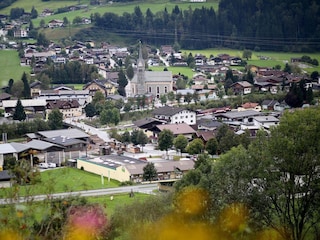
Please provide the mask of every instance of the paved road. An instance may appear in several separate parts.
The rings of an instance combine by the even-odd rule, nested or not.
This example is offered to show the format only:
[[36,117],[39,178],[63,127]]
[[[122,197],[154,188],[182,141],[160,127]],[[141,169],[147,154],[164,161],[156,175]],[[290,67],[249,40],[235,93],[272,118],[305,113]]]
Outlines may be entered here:
[[0,199],[0,204],[16,203],[20,203],[32,201],[42,201],[46,199],[51,198],[55,199],[60,198],[71,196],[79,196],[86,197],[95,196],[108,195],[121,194],[128,193],[132,191],[135,193],[139,193],[152,194],[154,190],[158,189],[158,185],[156,184],[140,184],[142,185],[129,186],[114,188],[101,189],[84,191],[59,193],[43,195],[37,195],[26,198],[27,197],[21,197],[16,200],[12,201],[12,199]]
[[98,135],[98,137],[102,139],[106,142],[108,142],[110,141],[110,137],[108,133],[105,131],[100,130],[91,126],[87,125],[83,122],[82,121],[78,122],[76,118],[66,118],[64,121],[67,123],[82,129],[86,132],[93,135]]

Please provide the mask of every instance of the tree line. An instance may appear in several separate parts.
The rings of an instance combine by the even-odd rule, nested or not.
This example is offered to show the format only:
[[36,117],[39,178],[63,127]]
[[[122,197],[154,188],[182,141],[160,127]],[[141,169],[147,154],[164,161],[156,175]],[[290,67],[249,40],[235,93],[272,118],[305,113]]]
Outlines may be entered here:
[[220,46],[244,48],[252,49],[308,51],[320,49],[319,43],[314,39],[319,39],[320,35],[319,31],[315,31],[320,27],[320,21],[319,17],[320,13],[319,3],[311,0],[297,1],[284,0],[279,4],[274,0],[270,1],[264,0],[257,2],[252,0],[238,1],[231,2],[226,0],[222,0],[219,4],[219,8],[217,12],[212,8],[201,8],[182,10],[176,5],[170,13],[166,8],[163,11],[154,13],[148,8],[144,14],[138,5],[131,14],[126,12],[120,15],[108,12],[103,14],[95,13],[91,17],[97,29],[112,32],[127,37],[142,39],[146,42],[153,45],[174,44],[179,44],[182,48],[195,49],[200,49]]

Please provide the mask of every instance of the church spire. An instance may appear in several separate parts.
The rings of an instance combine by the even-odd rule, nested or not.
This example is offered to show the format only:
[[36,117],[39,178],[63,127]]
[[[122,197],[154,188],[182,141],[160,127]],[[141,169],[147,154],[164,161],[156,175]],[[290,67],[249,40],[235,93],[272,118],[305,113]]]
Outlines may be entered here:
[[138,70],[144,70],[145,66],[145,64],[142,53],[142,44],[140,40],[139,42],[139,51],[138,62],[137,67],[138,65]]

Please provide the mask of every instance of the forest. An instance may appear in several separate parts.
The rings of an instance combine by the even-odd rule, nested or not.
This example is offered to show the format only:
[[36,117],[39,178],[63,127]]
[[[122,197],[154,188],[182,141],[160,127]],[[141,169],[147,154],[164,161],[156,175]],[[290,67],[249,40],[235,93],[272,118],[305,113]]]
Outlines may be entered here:
[[297,1],[285,0],[280,2],[273,0],[261,0],[257,1],[251,0],[235,1],[225,0],[221,0],[217,12],[212,8],[205,8],[205,7],[181,11],[177,5],[170,14],[165,8],[163,11],[154,13],[148,8],[144,14],[137,5],[133,13],[125,13],[121,16],[114,13],[104,13],[103,15],[96,13],[91,16],[95,26],[89,30],[87,29],[77,35],[79,37],[87,35],[92,36],[95,32],[104,30],[110,33],[115,33],[123,37],[127,37],[133,39],[140,39],[145,42],[152,45],[177,44],[183,48],[190,49],[200,49],[216,47],[225,47],[282,51],[315,51],[320,49],[319,38],[320,40],[320,10],[318,2],[311,0]]

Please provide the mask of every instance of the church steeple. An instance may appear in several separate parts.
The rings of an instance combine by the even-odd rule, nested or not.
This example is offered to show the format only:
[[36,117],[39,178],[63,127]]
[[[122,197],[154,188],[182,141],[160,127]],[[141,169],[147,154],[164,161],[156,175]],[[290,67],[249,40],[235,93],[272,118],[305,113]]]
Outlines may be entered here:
[[142,70],[143,72],[145,69],[145,64],[142,53],[142,45],[140,40],[139,45],[139,53],[137,65],[138,69],[138,71]]
[[139,55],[137,63],[137,94],[144,94],[146,93],[145,82],[145,64],[142,53],[142,45],[140,40],[139,45]]

